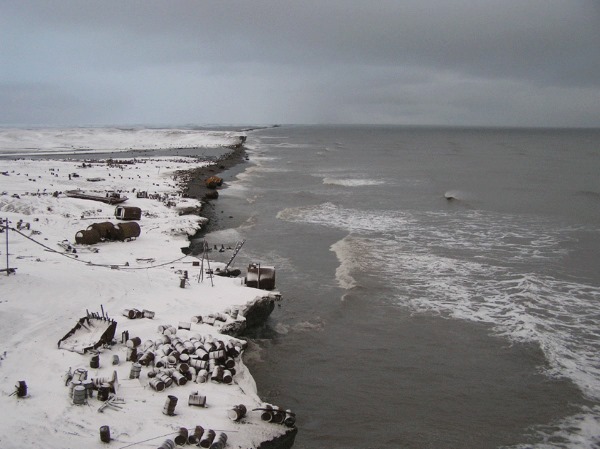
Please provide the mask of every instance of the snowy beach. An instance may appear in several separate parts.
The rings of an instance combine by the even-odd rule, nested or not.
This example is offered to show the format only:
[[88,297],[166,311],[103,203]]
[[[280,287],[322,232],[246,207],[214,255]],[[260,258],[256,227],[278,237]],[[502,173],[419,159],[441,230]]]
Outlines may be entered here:
[[[182,250],[207,219],[187,211],[200,209],[201,203],[194,195],[182,195],[190,179],[183,174],[211,163],[185,156],[156,156],[150,149],[168,150],[234,146],[240,143],[240,133],[203,131],[86,129],[62,133],[53,130],[0,130],[0,151],[14,159],[0,160],[0,216],[6,229],[2,234],[0,296],[0,359],[2,423],[0,427],[0,446],[13,448],[26,447],[43,442],[46,448],[106,447],[99,430],[104,425],[109,427],[111,447],[155,448],[178,435],[180,427],[192,433],[197,427],[227,434],[227,447],[252,448],[295,431],[295,428],[262,420],[260,413],[270,406],[260,400],[254,381],[238,353],[246,343],[220,332],[243,327],[244,313],[263,297],[272,302],[274,294],[245,286],[242,278],[211,276],[205,260],[183,254]],[[93,245],[76,244],[76,235],[94,224],[110,222],[117,228],[127,222],[115,217],[115,205],[67,196],[64,192],[78,190],[104,195],[110,190],[128,198],[121,206],[140,209],[139,237],[108,239]],[[189,359],[200,359],[196,352],[201,346],[210,354],[226,349],[233,376],[230,382],[208,371],[206,382],[196,378],[196,371]],[[174,350],[176,342],[186,346],[185,357],[166,365],[180,370],[170,376],[174,385],[157,388],[158,360]],[[105,407],[100,388],[93,388],[92,396],[82,401],[74,397],[80,379],[84,387],[92,378],[97,385],[109,384],[112,404]],[[114,320],[118,323],[110,342],[89,350]],[[43,155],[57,156],[64,152],[85,152],[86,159],[31,159]],[[131,354],[134,347],[139,357],[147,351],[152,360],[137,373]],[[242,403],[248,412],[236,422],[230,418],[231,410]],[[83,317],[90,317],[73,335],[67,336]],[[195,397],[205,398],[205,406],[189,405]],[[178,398],[174,410],[167,410],[170,397]],[[99,153],[112,152],[111,159],[98,158]],[[210,261],[210,269],[222,268],[222,264]],[[123,151],[141,151],[135,158]],[[139,310],[138,318],[124,316]],[[19,382],[27,388],[17,394]]]

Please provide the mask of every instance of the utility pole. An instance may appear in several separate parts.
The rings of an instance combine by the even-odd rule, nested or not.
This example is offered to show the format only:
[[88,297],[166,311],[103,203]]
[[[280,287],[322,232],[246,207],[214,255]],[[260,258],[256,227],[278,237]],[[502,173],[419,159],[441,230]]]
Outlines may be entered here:
[[6,272],[8,277],[10,273],[9,264],[9,235],[8,237],[9,228],[8,230],[9,222],[8,218],[6,218],[5,224],[6,244]]

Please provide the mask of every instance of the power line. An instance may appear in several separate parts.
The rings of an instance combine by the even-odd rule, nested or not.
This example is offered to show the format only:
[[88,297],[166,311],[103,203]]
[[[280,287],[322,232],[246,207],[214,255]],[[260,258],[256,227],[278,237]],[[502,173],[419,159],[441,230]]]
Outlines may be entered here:
[[[143,270],[160,267],[180,261],[188,256],[186,255],[168,262],[144,267],[138,267],[120,266],[113,264],[100,264],[82,260],[75,256],[58,251],[26,235],[15,228],[4,225],[0,225],[0,228],[7,230],[8,228],[25,238],[42,247],[47,251],[66,257],[71,260],[86,264],[88,266],[94,266],[112,268],[116,266],[124,270]],[[8,236],[7,238],[7,246],[8,244]],[[7,252],[7,259],[8,257],[8,250]]]

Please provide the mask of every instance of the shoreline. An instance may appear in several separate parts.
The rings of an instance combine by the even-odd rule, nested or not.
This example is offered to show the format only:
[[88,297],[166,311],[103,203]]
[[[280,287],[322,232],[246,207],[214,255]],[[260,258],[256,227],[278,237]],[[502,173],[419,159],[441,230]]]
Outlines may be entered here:
[[[204,180],[209,177],[215,175],[222,177],[224,185],[234,180],[237,175],[245,170],[245,163],[249,160],[243,143],[234,148],[233,151],[223,156],[216,164],[189,170],[183,175],[186,179],[183,185],[183,193],[202,202],[199,214],[207,220],[201,227],[194,236],[190,236],[190,249],[193,245],[193,240],[204,238],[207,234],[225,229],[230,223],[224,226],[213,202],[220,198],[206,198],[207,194],[216,191],[206,187]],[[256,449],[292,449],[299,429],[294,426],[285,433],[270,440],[262,442]],[[264,322],[270,315],[274,308],[274,301],[269,304],[258,304],[245,312],[245,318],[254,322]],[[245,338],[246,328],[239,330],[234,330],[230,335],[240,338]]]
[[[218,201],[219,192],[221,188],[213,189],[209,189],[205,184],[205,180],[211,176],[218,176],[222,178],[224,184],[231,182],[241,172],[245,170],[244,164],[248,161],[246,149],[242,144],[236,146],[228,153],[219,158],[215,163],[210,165],[191,169],[179,174],[179,177],[183,178],[181,194],[190,198],[195,199],[201,202],[200,210],[190,212],[197,213],[207,220],[195,234],[189,238],[190,240],[202,238],[207,234],[222,229],[214,201]],[[216,192],[217,197],[212,197]]]

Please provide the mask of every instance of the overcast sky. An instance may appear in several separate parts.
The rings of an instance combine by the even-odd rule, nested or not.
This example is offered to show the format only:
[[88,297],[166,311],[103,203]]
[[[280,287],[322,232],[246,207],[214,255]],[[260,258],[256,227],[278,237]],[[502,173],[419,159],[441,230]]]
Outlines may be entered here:
[[301,0],[230,1],[226,0],[99,0],[0,0],[0,124],[86,125],[121,124],[177,125],[192,124],[354,123],[520,126],[600,126],[600,0],[405,0]]

